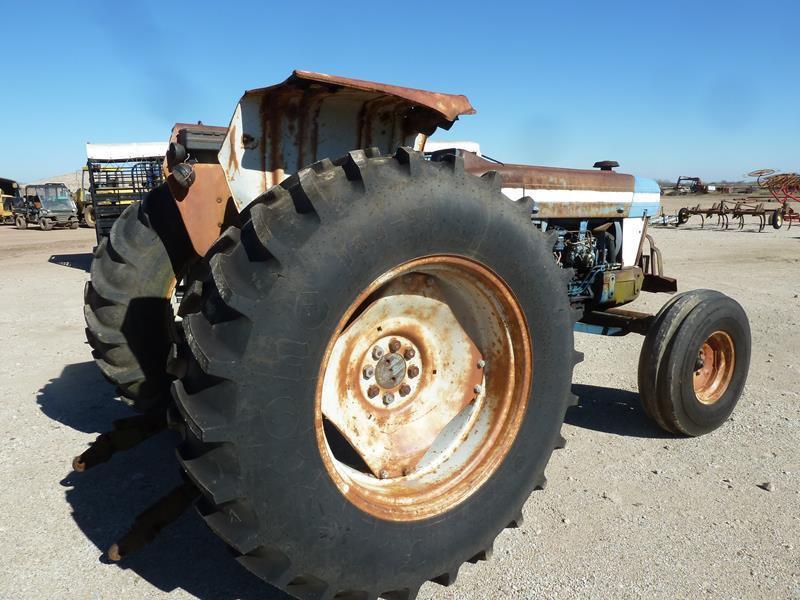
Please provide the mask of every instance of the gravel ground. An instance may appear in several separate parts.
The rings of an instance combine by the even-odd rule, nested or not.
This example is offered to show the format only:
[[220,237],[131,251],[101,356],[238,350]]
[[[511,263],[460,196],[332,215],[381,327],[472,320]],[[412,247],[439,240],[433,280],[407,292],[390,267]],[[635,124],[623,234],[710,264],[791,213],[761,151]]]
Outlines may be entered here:
[[[641,339],[633,335],[615,340],[578,334],[577,345],[587,358],[576,370],[575,389],[583,402],[568,412],[564,431],[569,446],[553,454],[546,491],[535,493],[524,508],[525,526],[499,535],[492,562],[464,566],[456,587],[423,586],[421,598],[693,598],[703,595],[739,598],[800,598],[800,341],[800,228],[760,233],[689,228],[658,229],[653,232],[664,254],[667,273],[678,278],[680,290],[712,286],[738,299],[750,316],[753,335],[752,365],[746,391],[729,424],[700,439],[680,439],[664,434],[647,420],[637,401],[636,368]],[[0,544],[4,550],[0,568],[0,597],[29,598],[67,596],[78,598],[286,598],[240,568],[192,510],[144,550],[119,566],[103,560],[103,551],[125,531],[137,513],[178,483],[171,433],[162,435],[81,476],[70,474],[70,460],[116,419],[131,414],[96,370],[83,336],[82,293],[94,240],[93,230],[21,231],[0,227],[0,361],[6,373],[0,392]],[[632,307],[655,311],[667,297],[648,295]]]

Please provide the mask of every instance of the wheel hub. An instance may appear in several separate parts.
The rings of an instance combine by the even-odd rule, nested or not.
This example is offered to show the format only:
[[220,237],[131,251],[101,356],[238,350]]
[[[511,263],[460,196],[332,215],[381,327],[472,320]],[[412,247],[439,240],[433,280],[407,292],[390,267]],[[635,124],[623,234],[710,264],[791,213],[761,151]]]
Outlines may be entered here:
[[514,441],[525,413],[532,379],[532,353],[527,324],[519,304],[503,280],[479,262],[454,255],[433,255],[412,260],[389,270],[360,292],[344,313],[326,351],[321,367],[317,390],[316,429],[322,457],[332,479],[344,496],[363,510],[388,520],[414,520],[436,516],[474,493],[498,467]]
[[400,354],[392,353],[379,360],[375,369],[375,378],[378,384],[381,388],[388,389],[397,387],[405,380],[407,369],[405,360]]
[[698,399],[701,403],[709,405],[718,401],[726,391],[732,378],[735,364],[735,354],[733,341],[729,335],[722,331],[716,331],[705,340],[699,351],[693,375],[693,388]]
[[376,300],[349,325],[334,347],[330,362],[338,367],[328,371],[323,386],[322,411],[358,453],[377,478],[401,477],[410,473],[430,448],[441,431],[464,407],[476,398],[475,388],[483,381],[483,370],[475,367],[483,358],[442,297],[439,287],[433,278],[412,275],[405,277],[394,286],[391,293]]

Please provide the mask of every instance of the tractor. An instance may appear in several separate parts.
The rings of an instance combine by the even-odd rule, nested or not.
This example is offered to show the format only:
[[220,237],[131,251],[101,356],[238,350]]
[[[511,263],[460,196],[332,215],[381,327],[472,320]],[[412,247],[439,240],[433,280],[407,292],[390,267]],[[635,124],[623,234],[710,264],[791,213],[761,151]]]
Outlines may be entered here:
[[[554,449],[566,444],[560,432],[567,409],[579,401],[571,390],[573,367],[583,358],[574,348],[574,332],[645,336],[638,369],[640,398],[649,416],[672,435],[700,436],[724,424],[742,394],[750,359],[749,321],[738,302],[714,290],[677,293],[677,281],[664,275],[661,255],[647,231],[649,216],[658,214],[661,191],[654,180],[618,173],[615,161],[600,161],[587,170],[505,164],[460,147],[425,152],[426,138],[474,111],[468,98],[296,70],[284,83],[244,93],[227,128],[176,124],[163,163],[164,182],[123,212],[96,249],[84,295],[87,336],[99,368],[140,415],[120,420],[72,463],[81,472],[167,427],[181,434],[177,454],[184,483],[146,510],[108,551],[110,560],[124,560],[192,504],[248,570],[297,598],[413,599],[423,582],[453,585],[462,563],[487,560],[500,531],[522,526],[522,506],[533,491],[545,488],[545,468]],[[642,292],[673,294],[656,315],[623,309]],[[184,291],[179,305],[173,300],[179,283]]]

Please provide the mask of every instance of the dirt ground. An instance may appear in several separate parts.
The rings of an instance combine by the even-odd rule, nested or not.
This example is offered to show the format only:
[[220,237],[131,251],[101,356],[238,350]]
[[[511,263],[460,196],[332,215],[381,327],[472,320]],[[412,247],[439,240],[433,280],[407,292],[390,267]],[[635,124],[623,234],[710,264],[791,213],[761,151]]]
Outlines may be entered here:
[[[555,452],[548,470],[549,486],[526,503],[524,527],[500,534],[491,562],[463,566],[456,587],[423,586],[421,598],[694,598],[705,595],[732,598],[800,598],[800,288],[800,227],[756,234],[752,223],[742,232],[698,228],[693,220],[686,228],[654,229],[668,275],[678,277],[680,290],[714,287],[736,298],[750,315],[753,338],[751,370],[746,390],[730,422],[713,434],[693,440],[666,435],[647,420],[637,401],[636,370],[641,338],[633,335],[617,339],[577,335],[577,346],[587,357],[577,369],[574,388],[582,403],[568,412],[564,429],[568,448]],[[93,363],[83,334],[82,295],[95,234],[87,229],[44,232],[0,227],[0,362],[4,373],[0,406],[0,597],[148,598],[263,599],[286,598],[242,569],[192,510],[137,555],[119,565],[106,562],[102,553],[125,531],[137,513],[179,482],[171,434],[162,435],[84,474],[71,474],[70,459],[129,409],[119,403]],[[667,297],[648,295],[632,307],[656,310]]]

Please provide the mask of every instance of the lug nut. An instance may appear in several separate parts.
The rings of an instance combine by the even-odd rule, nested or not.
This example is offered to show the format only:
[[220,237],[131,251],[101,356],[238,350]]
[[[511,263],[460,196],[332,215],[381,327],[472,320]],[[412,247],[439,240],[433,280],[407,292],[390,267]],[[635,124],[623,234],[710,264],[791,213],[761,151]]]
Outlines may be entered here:
[[481,359],[481,360],[478,361],[477,366],[479,369],[483,369],[485,367],[486,363],[486,361]]
[[370,398],[374,398],[378,395],[380,390],[379,389],[377,385],[371,385],[368,389],[367,393]]
[[474,386],[474,393],[479,394],[483,393],[484,390],[482,386],[481,385],[478,385]]
[[391,393],[385,393],[383,396],[382,400],[384,405],[387,406],[391,405],[394,401],[394,395]]
[[374,369],[372,366],[368,366],[363,368],[363,375],[364,379],[369,379],[373,377],[374,373]]
[[411,387],[407,384],[404,384],[400,386],[399,391],[400,396],[403,397],[407,396],[411,391]]
[[372,356],[374,359],[378,359],[382,357],[384,353],[383,349],[378,346],[375,346],[372,351]]
[[410,360],[414,358],[416,354],[416,353],[414,349],[409,347],[404,352],[404,357],[406,360]]
[[396,352],[400,349],[401,343],[396,339],[392,339],[389,344],[389,350],[392,352]]
[[389,476],[388,471],[384,470],[381,470],[379,473],[379,478],[382,479],[387,479]]
[[414,378],[419,375],[419,369],[420,368],[415,365],[413,365],[408,368],[407,373],[408,377],[410,378]]

